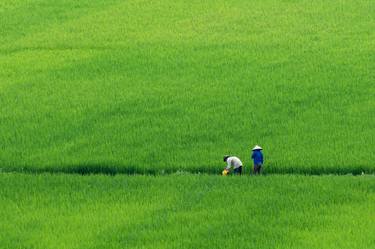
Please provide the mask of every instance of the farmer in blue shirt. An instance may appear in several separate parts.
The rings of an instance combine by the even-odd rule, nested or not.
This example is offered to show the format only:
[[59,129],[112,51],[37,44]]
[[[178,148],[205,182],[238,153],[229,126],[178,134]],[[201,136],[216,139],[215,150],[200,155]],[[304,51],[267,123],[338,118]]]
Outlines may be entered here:
[[254,174],[259,174],[261,173],[261,169],[263,164],[263,155],[261,151],[263,149],[259,146],[257,145],[251,150],[253,151],[251,157],[253,159],[254,165]]

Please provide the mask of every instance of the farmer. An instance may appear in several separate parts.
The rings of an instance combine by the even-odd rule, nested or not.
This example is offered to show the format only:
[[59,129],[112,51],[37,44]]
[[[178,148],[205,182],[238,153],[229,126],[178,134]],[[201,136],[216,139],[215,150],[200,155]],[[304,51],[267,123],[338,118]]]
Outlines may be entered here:
[[223,161],[227,163],[227,167],[224,169],[223,174],[223,175],[227,175],[228,174],[231,167],[235,168],[234,169],[234,174],[239,175],[243,174],[242,173],[242,167],[243,165],[241,161],[238,157],[226,155],[223,159],[225,160]]
[[253,159],[254,165],[254,174],[259,174],[261,173],[261,169],[263,164],[263,159],[262,148],[260,146],[256,145],[252,150],[253,151],[251,157]]

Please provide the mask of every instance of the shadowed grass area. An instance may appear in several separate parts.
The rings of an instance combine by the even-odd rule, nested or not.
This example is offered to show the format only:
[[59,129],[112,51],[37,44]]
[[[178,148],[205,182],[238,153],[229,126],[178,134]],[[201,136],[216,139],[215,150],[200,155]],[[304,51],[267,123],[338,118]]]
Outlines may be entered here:
[[[154,175],[159,176],[173,174],[184,174],[188,173],[193,174],[199,174],[220,175],[223,168],[217,167],[195,167],[180,169],[171,167],[163,169],[164,168],[158,168],[135,166],[127,166],[106,164],[101,164],[73,165],[65,166],[45,167],[33,166],[6,168],[0,168],[0,172],[17,173],[15,172],[37,174],[44,173],[57,173],[76,174],[87,175],[94,174],[115,175],[119,174],[122,175]],[[325,175],[329,174],[338,175],[349,175],[374,174],[374,169],[370,168],[360,168],[362,167],[355,168],[351,167],[347,168],[341,167],[337,169],[331,168],[317,167],[305,168],[307,167],[284,168],[271,168],[263,167],[262,174],[266,175],[273,174],[283,174],[287,175],[291,174],[310,175]],[[253,171],[252,167],[245,166],[243,173],[245,175],[252,175]]]
[[0,244],[5,248],[62,248],[104,248],[275,248],[311,248],[334,249],[371,248],[374,242],[375,219],[374,214],[375,188],[373,176],[325,176],[319,177],[289,176],[241,177],[219,177],[203,175],[199,176],[194,175],[154,177],[150,176],[106,176],[52,175],[48,174],[38,175],[8,174],[4,173],[0,175]]
[[250,165],[250,149],[255,143],[264,146],[267,173],[304,173],[309,174],[374,172],[375,125],[374,48],[374,1],[243,1],[137,1],[79,1],[62,0],[53,4],[48,1],[24,1],[18,0],[0,4],[0,106],[0,168],[6,171],[15,170],[61,172],[168,172],[183,171],[215,173],[221,166],[221,155],[232,154],[239,156],[246,165]]

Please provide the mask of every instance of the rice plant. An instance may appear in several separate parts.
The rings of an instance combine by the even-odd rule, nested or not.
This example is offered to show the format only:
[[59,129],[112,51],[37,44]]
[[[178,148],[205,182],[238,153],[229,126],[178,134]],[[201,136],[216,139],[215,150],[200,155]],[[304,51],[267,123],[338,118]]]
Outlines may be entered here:
[[374,214],[375,190],[374,176],[282,176],[252,177],[220,177],[204,175],[138,176],[87,176],[56,174],[13,174],[1,173],[0,178],[0,248],[39,248],[43,249],[56,248],[256,248],[322,248],[333,249],[372,248],[374,244],[375,218]]
[[250,149],[255,144],[263,145],[266,161],[265,170],[270,173],[374,173],[375,123],[374,52],[374,1],[367,0],[299,1],[258,0],[206,1],[135,1],[101,0],[86,1],[61,0],[56,2],[15,0],[0,3],[0,167],[1,171],[56,171],[67,172],[150,173],[173,172],[180,170],[195,172],[220,172],[223,154],[237,154],[250,168]]

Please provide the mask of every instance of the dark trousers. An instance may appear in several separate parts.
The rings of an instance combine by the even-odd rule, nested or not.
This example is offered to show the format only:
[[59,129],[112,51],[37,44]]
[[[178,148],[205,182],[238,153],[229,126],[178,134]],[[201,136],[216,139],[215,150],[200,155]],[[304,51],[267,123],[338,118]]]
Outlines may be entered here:
[[260,174],[261,172],[262,164],[258,164],[254,165],[254,174]]
[[239,167],[235,169],[234,170],[234,174],[237,175],[242,175],[242,166]]

